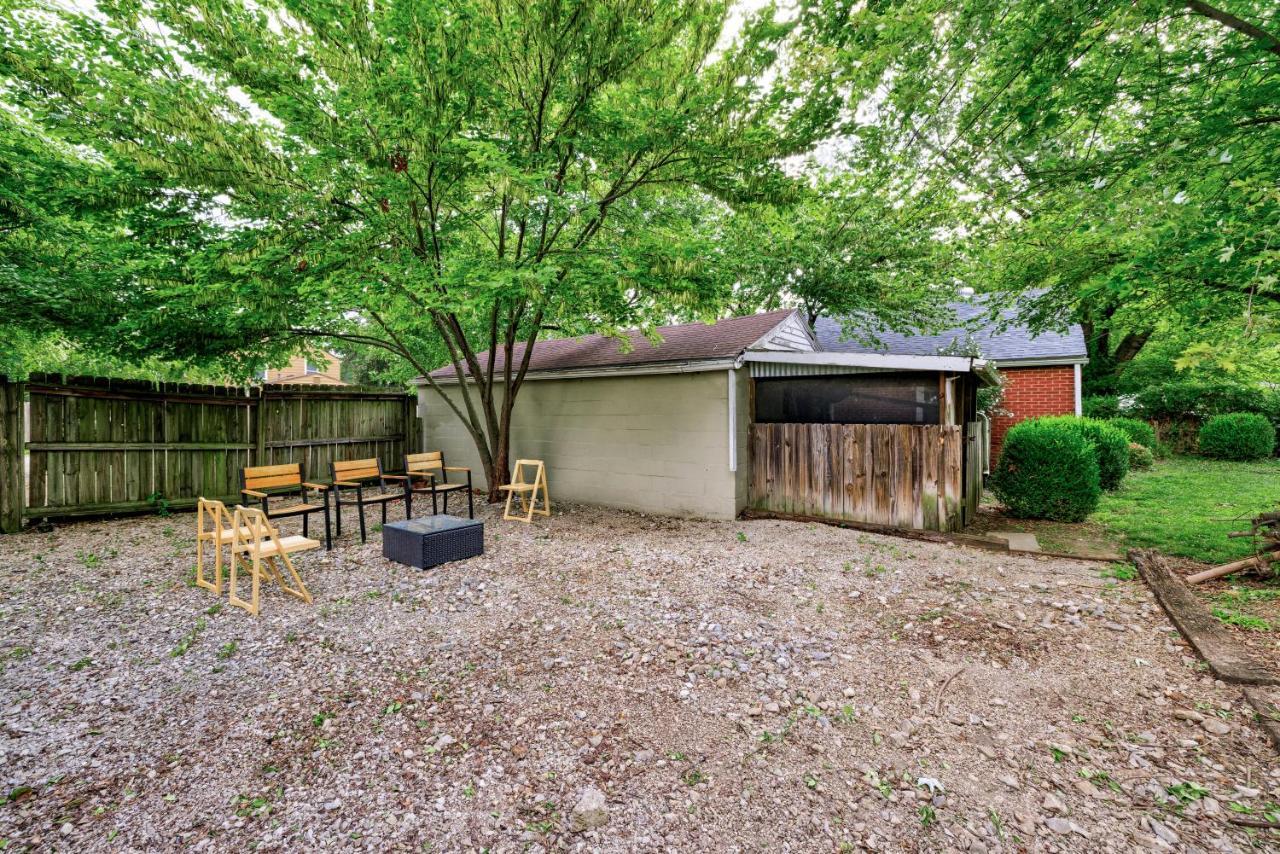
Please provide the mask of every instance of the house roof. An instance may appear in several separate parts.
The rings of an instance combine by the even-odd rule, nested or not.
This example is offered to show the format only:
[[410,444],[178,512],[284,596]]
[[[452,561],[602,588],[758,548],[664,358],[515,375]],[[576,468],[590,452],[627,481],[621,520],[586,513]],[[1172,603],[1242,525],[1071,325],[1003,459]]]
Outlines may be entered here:
[[875,334],[880,344],[869,344],[856,340],[842,340],[843,331],[840,319],[824,316],[819,318],[814,331],[822,349],[832,352],[902,355],[937,355],[939,350],[969,336],[977,343],[983,357],[999,364],[1049,362],[1082,362],[1088,359],[1083,333],[1078,325],[1072,325],[1064,332],[1049,331],[1034,333],[1017,319],[1017,307],[1001,310],[1001,323],[988,322],[986,301],[979,296],[969,300],[957,301],[950,306],[956,317],[956,326],[935,334],[914,334],[910,332],[880,331]]
[[[626,345],[618,338],[596,334],[573,338],[538,340],[530,360],[529,372],[568,371],[735,358],[770,332],[795,312],[791,308],[766,313],[722,319],[712,324],[698,323],[663,327],[656,330],[662,340],[655,345],[639,330],[623,333]],[[451,364],[431,372],[432,378],[445,379],[456,377]],[[524,344],[517,344],[513,351],[513,363],[518,365],[523,356]],[[503,371],[504,357],[500,350],[495,361],[495,374]],[[487,366],[488,351],[478,355],[478,362]]]

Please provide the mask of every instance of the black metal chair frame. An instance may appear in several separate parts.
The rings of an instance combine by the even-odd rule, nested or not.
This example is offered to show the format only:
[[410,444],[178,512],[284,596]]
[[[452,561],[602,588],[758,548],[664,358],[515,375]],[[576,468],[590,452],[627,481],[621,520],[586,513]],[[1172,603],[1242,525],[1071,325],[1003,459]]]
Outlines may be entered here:
[[471,469],[463,467],[447,467],[442,453],[441,455],[439,472],[443,488],[438,487],[435,473],[418,471],[408,473],[408,461],[406,456],[406,470],[409,476],[411,486],[414,482],[413,478],[427,478],[430,488],[413,485],[411,491],[424,494],[430,493],[432,497],[432,515],[438,515],[437,498],[438,494],[443,504],[443,512],[447,513],[448,498],[451,493],[463,488],[464,484],[448,482],[447,477],[449,471],[466,472],[465,490],[467,495],[469,518],[474,520],[474,498]]
[[[333,481],[332,487],[334,496],[337,536],[342,537],[342,522],[343,490],[355,490],[356,496],[355,506],[358,510],[361,539],[362,543],[367,541],[366,523],[364,511],[366,506],[377,504],[381,506],[381,521],[384,526],[387,522],[387,503],[404,498],[406,511],[406,519],[412,518],[412,491],[410,478],[403,476],[383,473],[380,458],[377,462],[378,475],[355,478],[339,478],[336,469],[336,464],[343,461],[336,461],[330,464]],[[403,481],[403,493],[387,493],[387,480]],[[377,486],[379,490],[378,494],[366,496],[364,492],[365,486]],[[353,503],[348,500],[346,505]]]
[[[264,514],[269,520],[297,516],[302,516],[303,536],[309,536],[309,516],[314,513],[323,512],[325,527],[325,542],[326,550],[332,550],[331,518],[329,504],[329,489],[327,485],[307,482],[305,476],[305,467],[301,464],[297,464],[299,483],[276,487],[265,487],[261,489],[248,488],[246,472],[254,469],[269,468],[271,466],[253,466],[241,469],[241,493],[245,496],[258,499]],[[286,505],[282,508],[271,509],[268,499],[292,496],[295,492],[301,498],[301,505]],[[322,495],[322,506],[318,507],[310,505],[308,494],[313,489]]]

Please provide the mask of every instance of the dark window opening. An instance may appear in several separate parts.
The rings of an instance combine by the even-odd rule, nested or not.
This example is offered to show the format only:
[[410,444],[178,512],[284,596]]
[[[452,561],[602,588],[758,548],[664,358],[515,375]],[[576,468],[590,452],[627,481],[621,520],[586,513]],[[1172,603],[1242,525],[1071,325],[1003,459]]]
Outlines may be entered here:
[[885,424],[937,424],[939,419],[938,379],[936,374],[924,372],[893,373],[814,377],[766,378],[756,380],[756,421],[762,423]]

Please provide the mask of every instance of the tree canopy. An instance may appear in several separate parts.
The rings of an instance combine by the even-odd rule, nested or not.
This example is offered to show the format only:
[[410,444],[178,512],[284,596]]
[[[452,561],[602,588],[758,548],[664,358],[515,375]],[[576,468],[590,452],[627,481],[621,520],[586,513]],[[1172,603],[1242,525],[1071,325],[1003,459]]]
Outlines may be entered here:
[[1224,327],[1241,348],[1274,347],[1280,261],[1280,162],[1274,155],[1280,136],[1280,8],[1269,0],[1234,0],[1226,4],[1156,0],[961,0],[905,0],[867,3],[822,2],[807,10],[839,56],[852,96],[844,132],[873,154],[932,180],[952,180],[976,201],[967,226],[974,243],[968,282],[981,287],[1041,293],[1033,320],[1043,326],[1079,319],[1100,361],[1132,359],[1160,322],[1216,330],[1219,347]]
[[505,480],[508,419],[529,361],[494,358],[546,334],[569,334],[646,324],[675,312],[711,317],[720,309],[718,279],[706,270],[690,217],[703,207],[699,194],[731,202],[785,199],[797,182],[782,166],[828,132],[840,102],[821,54],[805,50],[804,33],[766,8],[729,35],[725,3],[654,0],[334,4],[324,2],[108,1],[89,13],[60,8],[13,8],[1,18],[5,42],[0,66],[12,137],[37,140],[18,162],[54,171],[68,164],[102,194],[101,214],[70,201],[77,184],[33,173],[15,177],[16,196],[67,233],[25,238],[46,254],[80,245],[77,232],[93,232],[72,259],[16,258],[5,298],[13,306],[29,299],[38,317],[123,353],[270,358],[305,341],[327,339],[381,348],[407,360],[421,375],[445,361],[472,381],[453,405],[475,440],[493,484]]

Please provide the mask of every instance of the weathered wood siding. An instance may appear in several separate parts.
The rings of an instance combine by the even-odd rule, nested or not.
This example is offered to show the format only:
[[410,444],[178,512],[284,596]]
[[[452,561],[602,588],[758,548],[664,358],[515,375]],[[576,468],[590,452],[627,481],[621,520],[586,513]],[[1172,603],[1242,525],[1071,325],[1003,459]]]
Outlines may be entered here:
[[[958,425],[843,425],[778,423],[751,425],[751,482],[750,505],[753,509],[804,516],[816,516],[896,527],[935,530],[959,530],[974,512],[981,487],[981,473],[965,472],[964,434]],[[976,453],[969,455],[971,467],[981,459]]]
[[[388,472],[403,469],[402,454],[416,450],[420,435],[413,396],[386,390],[285,385],[239,388],[35,375],[25,384],[0,381],[5,399],[27,393],[30,407],[29,435],[25,444],[29,459],[22,513],[28,518],[105,514],[145,509],[161,497],[172,507],[189,506],[200,496],[239,501],[240,473],[245,466],[301,462],[308,480],[328,481],[330,461],[378,456]],[[15,416],[6,408],[2,427],[11,432]]]

